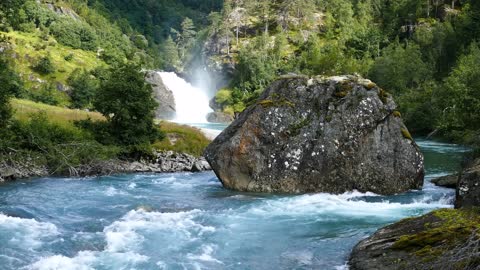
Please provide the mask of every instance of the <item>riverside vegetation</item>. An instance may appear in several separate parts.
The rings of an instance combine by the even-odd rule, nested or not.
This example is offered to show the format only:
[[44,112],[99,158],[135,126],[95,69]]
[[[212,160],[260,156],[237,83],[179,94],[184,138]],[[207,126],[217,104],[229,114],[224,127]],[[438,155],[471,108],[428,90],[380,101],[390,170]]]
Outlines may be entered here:
[[[77,174],[80,167],[114,159],[129,160],[156,159],[155,150],[172,150],[200,155],[209,141],[198,131],[168,123],[155,124],[154,117],[155,103],[150,85],[145,84],[145,69],[160,69],[179,72],[189,77],[200,62],[219,81],[222,88],[211,103],[214,110],[235,116],[256,102],[268,85],[284,74],[296,78],[294,74],[321,75],[358,74],[377,83],[364,86],[367,90],[378,86],[378,97],[383,103],[393,97],[399,105],[391,114],[398,123],[402,119],[414,135],[430,135],[477,147],[480,143],[480,92],[480,44],[480,2],[473,0],[398,0],[277,0],[273,1],[233,0],[188,1],[144,0],[124,1],[114,0],[4,0],[0,2],[0,159],[3,163],[39,164],[51,174]],[[478,244],[478,210],[442,210],[420,218],[391,225],[397,238],[389,249],[381,248],[379,254],[394,250],[408,256],[414,255],[426,265],[430,262],[441,263],[437,255],[458,248],[476,255]],[[281,104],[286,107],[293,105],[284,97],[273,97],[258,104],[266,110]],[[309,125],[308,121],[292,122],[290,133],[294,135]],[[345,99],[351,90],[342,86],[335,88],[334,99]],[[421,226],[412,234],[402,230],[410,222]],[[450,268],[467,268],[479,261],[467,260]],[[405,127],[397,135],[410,142],[413,137]],[[407,262],[394,261],[396,268],[409,267]],[[474,187],[478,177],[474,176],[464,186]],[[459,242],[474,243],[473,248],[460,246]],[[325,122],[338,121],[326,115]],[[452,225],[454,219],[463,221]],[[460,236],[451,240],[450,235]]]

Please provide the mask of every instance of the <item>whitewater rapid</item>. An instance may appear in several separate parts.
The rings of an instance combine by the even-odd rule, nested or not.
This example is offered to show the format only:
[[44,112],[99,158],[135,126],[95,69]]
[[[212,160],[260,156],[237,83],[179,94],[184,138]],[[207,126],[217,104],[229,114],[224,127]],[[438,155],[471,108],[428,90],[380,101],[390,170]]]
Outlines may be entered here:
[[209,172],[196,174],[186,173],[152,175],[148,174],[113,176],[82,179],[47,179],[10,183],[0,187],[0,269],[36,269],[40,270],[67,269],[77,270],[102,269],[338,269],[344,269],[351,248],[359,241],[381,227],[404,218],[423,214],[434,209],[452,207],[454,191],[433,186],[429,181],[432,175],[446,174],[456,169],[465,149],[457,146],[419,140],[419,144],[424,149],[428,176],[424,190],[391,196],[380,196],[375,194],[354,192],[336,195],[322,193],[293,196],[285,196],[234,192],[223,189],[213,173]]
[[207,115],[211,112],[213,112],[209,105],[210,98],[207,93],[209,92],[208,89],[204,89],[194,86],[178,76],[178,75],[172,72],[159,72],[160,75],[165,86],[173,92],[176,105],[176,116],[174,121],[180,123],[207,123]]

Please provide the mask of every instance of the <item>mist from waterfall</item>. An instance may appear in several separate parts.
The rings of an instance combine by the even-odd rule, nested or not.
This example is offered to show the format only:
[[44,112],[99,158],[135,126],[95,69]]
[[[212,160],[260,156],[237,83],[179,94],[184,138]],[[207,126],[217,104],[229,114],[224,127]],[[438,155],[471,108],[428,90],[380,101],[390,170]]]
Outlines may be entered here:
[[173,92],[176,104],[176,116],[173,122],[184,123],[207,123],[207,114],[213,111],[209,105],[208,89],[203,89],[192,85],[172,72],[159,72],[165,86]]

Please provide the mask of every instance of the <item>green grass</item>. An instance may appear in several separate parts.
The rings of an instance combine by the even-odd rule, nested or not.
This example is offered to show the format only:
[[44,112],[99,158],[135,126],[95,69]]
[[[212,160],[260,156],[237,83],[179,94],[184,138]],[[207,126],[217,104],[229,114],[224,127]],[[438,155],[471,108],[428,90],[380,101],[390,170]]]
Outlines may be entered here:
[[[80,68],[90,70],[100,66],[107,66],[104,62],[98,58],[95,52],[80,50],[64,46],[56,42],[54,38],[50,36],[48,41],[40,39],[40,32],[29,33],[13,31],[11,32],[0,32],[0,34],[9,38],[15,56],[16,70],[21,76],[27,89],[33,91],[43,84],[35,80],[38,79],[54,84],[59,83],[65,85],[68,78],[75,69]],[[51,74],[45,75],[40,74],[32,68],[38,59],[50,55],[56,71]],[[72,54],[74,57],[69,61],[65,60],[65,56]]]
[[153,147],[158,150],[171,150],[171,151],[187,153],[196,156],[201,156],[206,148],[210,142],[206,137],[199,129],[192,127],[163,121],[160,124],[161,129],[166,135],[165,139],[154,144]]
[[78,120],[83,120],[89,118],[89,117],[94,120],[102,120],[106,119],[99,113],[95,112],[87,112],[82,110],[72,109],[48,105],[41,103],[37,103],[29,100],[17,99],[12,99],[11,102],[13,108],[15,112],[14,116],[17,120],[24,121],[30,119],[33,114],[41,112],[45,112],[49,120],[55,123],[62,124],[70,123],[70,122]]

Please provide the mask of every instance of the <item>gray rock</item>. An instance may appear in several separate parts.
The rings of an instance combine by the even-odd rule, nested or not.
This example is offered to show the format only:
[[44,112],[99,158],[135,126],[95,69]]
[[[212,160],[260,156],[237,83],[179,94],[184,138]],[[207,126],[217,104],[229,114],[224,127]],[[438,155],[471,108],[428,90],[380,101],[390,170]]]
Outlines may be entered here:
[[211,123],[231,123],[234,119],[234,117],[228,114],[221,112],[212,112],[207,115],[207,121]]
[[320,77],[310,79],[302,76],[287,76],[275,82],[263,93],[258,102],[247,109],[206,148],[206,158],[224,186],[228,188],[242,191],[299,193],[304,192],[320,192],[341,193],[355,189],[364,192],[370,191],[380,194],[393,194],[422,187],[424,174],[423,156],[404,125],[391,96],[367,80],[352,76],[324,78]]
[[474,223],[478,218],[478,211],[476,215],[471,212],[462,212],[462,210],[442,209],[419,217],[406,219],[378,230],[375,234],[363,240],[353,248],[349,261],[349,270],[369,270],[373,269],[394,270],[413,269],[417,270],[432,269],[452,270],[461,269],[480,269],[478,262],[480,258],[479,241],[476,229],[472,227],[455,227],[457,217],[461,217],[466,222]]
[[480,207],[480,158],[475,160],[464,169],[461,173],[458,180],[458,186],[456,191],[456,195],[455,208],[470,207]]
[[155,98],[159,104],[159,105],[156,111],[156,116],[158,119],[171,120],[175,118],[176,110],[176,105],[174,96],[172,91],[165,86],[162,79],[160,75],[157,71],[149,71],[146,75],[146,79],[147,83],[151,84],[154,92]]
[[432,183],[438,186],[449,188],[456,188],[458,180],[458,175],[449,175],[445,176],[437,178],[431,180]]

